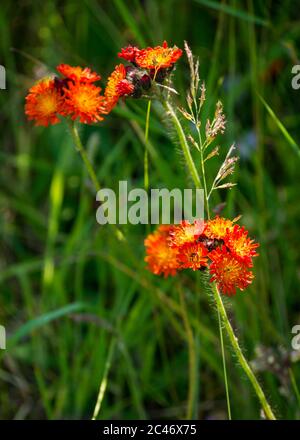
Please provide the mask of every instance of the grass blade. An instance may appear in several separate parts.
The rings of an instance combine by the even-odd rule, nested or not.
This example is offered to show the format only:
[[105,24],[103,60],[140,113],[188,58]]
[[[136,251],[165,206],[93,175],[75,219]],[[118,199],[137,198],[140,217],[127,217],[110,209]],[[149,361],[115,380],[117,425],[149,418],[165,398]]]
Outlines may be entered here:
[[128,27],[132,32],[139,45],[143,46],[143,47],[147,46],[146,42],[136,23],[137,23],[135,19],[133,14],[129,11],[127,6],[125,2],[122,0],[115,0],[114,3],[123,19],[127,25]]
[[268,21],[262,18],[248,13],[240,9],[237,9],[229,5],[209,0],[193,0],[196,2],[203,5],[216,10],[222,11],[237,18],[241,19],[245,21],[257,24],[263,26],[269,26],[270,24]]
[[78,302],[76,303],[72,303],[65,306],[59,309],[49,312],[27,322],[18,329],[13,335],[9,337],[8,342],[8,348],[12,348],[14,346],[23,338],[31,333],[35,330],[49,323],[54,320],[58,319],[71,313],[73,313],[83,309],[88,306],[87,304]]
[[296,154],[300,157],[300,148],[299,146],[289,133],[285,127],[279,119],[271,108],[266,102],[263,97],[258,94],[259,97],[269,114],[285,138]]

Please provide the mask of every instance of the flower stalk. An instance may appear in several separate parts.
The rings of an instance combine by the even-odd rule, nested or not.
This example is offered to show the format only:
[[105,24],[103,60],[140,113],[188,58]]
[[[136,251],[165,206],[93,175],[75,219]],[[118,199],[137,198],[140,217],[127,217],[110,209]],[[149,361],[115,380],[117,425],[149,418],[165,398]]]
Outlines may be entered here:
[[101,187],[95,172],[91,163],[89,159],[86,151],[83,146],[79,135],[78,130],[74,121],[73,121],[69,123],[70,131],[75,146],[77,151],[79,152],[84,163],[88,173],[95,188],[97,192],[101,189]]
[[[97,177],[95,171],[86,151],[82,144],[78,131],[75,121],[70,121],[69,124],[70,131],[76,150],[79,152],[88,173],[91,180],[96,191],[97,192],[102,188]],[[132,251],[125,238],[123,233],[116,225],[112,225],[116,238],[120,241],[124,242],[126,245],[131,257],[133,257]]]
[[[151,99],[149,99],[147,105],[146,119],[145,128],[145,142],[144,163],[144,187],[147,192],[148,192],[149,188],[149,159],[148,150],[146,146],[149,140],[150,117],[151,111],[151,107],[152,103]],[[150,79],[150,83],[154,84],[155,82],[158,71],[158,69],[155,69],[155,72],[152,81]]]
[[169,114],[176,130],[179,140],[185,159],[187,165],[192,178],[197,189],[201,189],[201,184],[200,177],[191,154],[188,142],[181,124],[178,118],[174,109],[169,101],[164,102],[165,107]]
[[[145,145],[144,158],[144,186],[146,191],[148,192],[149,186],[149,164],[148,151],[146,146]],[[149,137],[150,116],[151,110],[151,100],[149,100],[147,104],[146,122],[145,127],[145,144],[147,144]]]
[[225,352],[223,335],[222,324],[220,313],[218,308],[217,307],[218,321],[219,331],[221,348],[223,371],[225,384],[225,388],[227,405],[228,419],[230,420],[232,419],[231,412],[230,396],[229,391],[228,380],[226,362]]
[[186,419],[190,421],[193,417],[195,398],[196,389],[195,385],[196,367],[196,350],[194,337],[192,329],[190,323],[187,310],[184,294],[180,288],[179,291],[180,301],[182,316],[186,333],[186,337],[188,346],[189,358],[189,384],[188,391]]
[[[260,385],[241,349],[237,338],[233,330],[228,317],[216,283],[212,282],[212,289],[217,309],[224,375],[228,413],[228,418],[231,419],[231,413],[225,354],[223,336],[222,323],[223,323],[231,345],[237,357],[239,363],[249,379],[260,402],[263,410],[267,419],[272,420],[276,419],[274,414]],[[215,117],[212,123],[208,122],[206,128],[206,132],[207,138],[203,144],[200,129],[201,122],[199,118],[201,107],[205,99],[204,86],[201,90],[200,106],[197,101],[197,97],[196,88],[191,87],[191,92],[189,105],[190,113],[183,111],[184,116],[190,121],[194,123],[198,137],[198,143],[191,137],[192,142],[200,153],[200,159],[202,179],[204,191],[205,205],[208,220],[210,218],[209,197],[211,193],[217,186],[208,193],[205,169],[204,151],[218,132],[223,132],[225,125],[225,118],[222,112],[222,105],[218,101]],[[183,152],[188,169],[196,188],[201,188],[201,180],[191,153],[186,135],[177,115],[169,100],[165,98],[162,102],[171,119],[178,136],[180,145]],[[238,158],[230,158],[231,148],[218,174],[219,181],[223,179],[228,175],[232,173],[234,164]],[[199,85],[197,66],[194,65],[192,75],[193,81]],[[230,188],[232,184],[226,184],[221,186]],[[193,111],[192,101],[196,107]],[[217,155],[217,151],[209,156]],[[191,58],[189,63],[193,65]]]

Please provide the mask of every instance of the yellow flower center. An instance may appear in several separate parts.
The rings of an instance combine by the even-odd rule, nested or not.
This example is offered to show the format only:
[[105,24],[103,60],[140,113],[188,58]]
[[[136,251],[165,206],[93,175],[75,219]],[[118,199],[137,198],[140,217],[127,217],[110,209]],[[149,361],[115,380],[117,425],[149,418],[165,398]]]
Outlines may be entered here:
[[82,88],[74,93],[72,97],[74,104],[80,112],[85,113],[93,112],[93,111],[97,110],[97,108],[99,104],[99,96],[96,94],[99,93],[89,87],[87,88]]
[[210,237],[222,239],[225,236],[227,229],[232,227],[232,221],[218,218],[219,219],[211,220],[208,224],[207,235]]
[[54,93],[50,92],[52,93],[45,94],[38,97],[37,107],[41,114],[47,116],[57,112],[58,107],[57,98]]

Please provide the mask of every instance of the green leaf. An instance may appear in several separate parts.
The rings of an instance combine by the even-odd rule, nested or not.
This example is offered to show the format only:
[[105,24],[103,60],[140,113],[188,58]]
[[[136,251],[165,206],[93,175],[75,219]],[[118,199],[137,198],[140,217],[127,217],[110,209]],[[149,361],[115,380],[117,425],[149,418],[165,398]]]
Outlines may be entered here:
[[198,3],[216,10],[223,11],[223,12],[246,21],[249,22],[264,26],[269,26],[270,24],[268,21],[260,17],[255,16],[244,11],[240,9],[237,9],[229,5],[209,0],[193,0]]
[[263,97],[258,94],[259,97],[269,114],[285,138],[296,154],[300,157],[300,148],[299,146],[289,133],[285,127],[275,114],[273,110],[271,108],[266,102],[263,98]]
[[136,19],[132,13],[128,8],[126,4],[123,0],[114,0],[114,3],[124,21],[133,34],[138,44],[144,47],[147,46],[146,42],[136,23],[137,23]]
[[89,305],[85,303],[75,302],[77,303],[72,303],[65,306],[61,308],[47,313],[31,320],[27,322],[20,327],[8,339],[8,349],[14,346],[23,338],[31,333],[35,330],[49,323],[54,320],[58,319],[69,314],[89,307]]

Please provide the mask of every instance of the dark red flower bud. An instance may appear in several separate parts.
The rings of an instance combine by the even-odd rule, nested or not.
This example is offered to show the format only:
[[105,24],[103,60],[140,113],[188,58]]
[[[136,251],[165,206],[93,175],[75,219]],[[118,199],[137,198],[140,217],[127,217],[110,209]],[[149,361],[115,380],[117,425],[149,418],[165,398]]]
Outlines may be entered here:
[[151,79],[149,75],[148,74],[144,74],[140,79],[140,81],[141,85],[144,90],[149,90],[151,87]]

